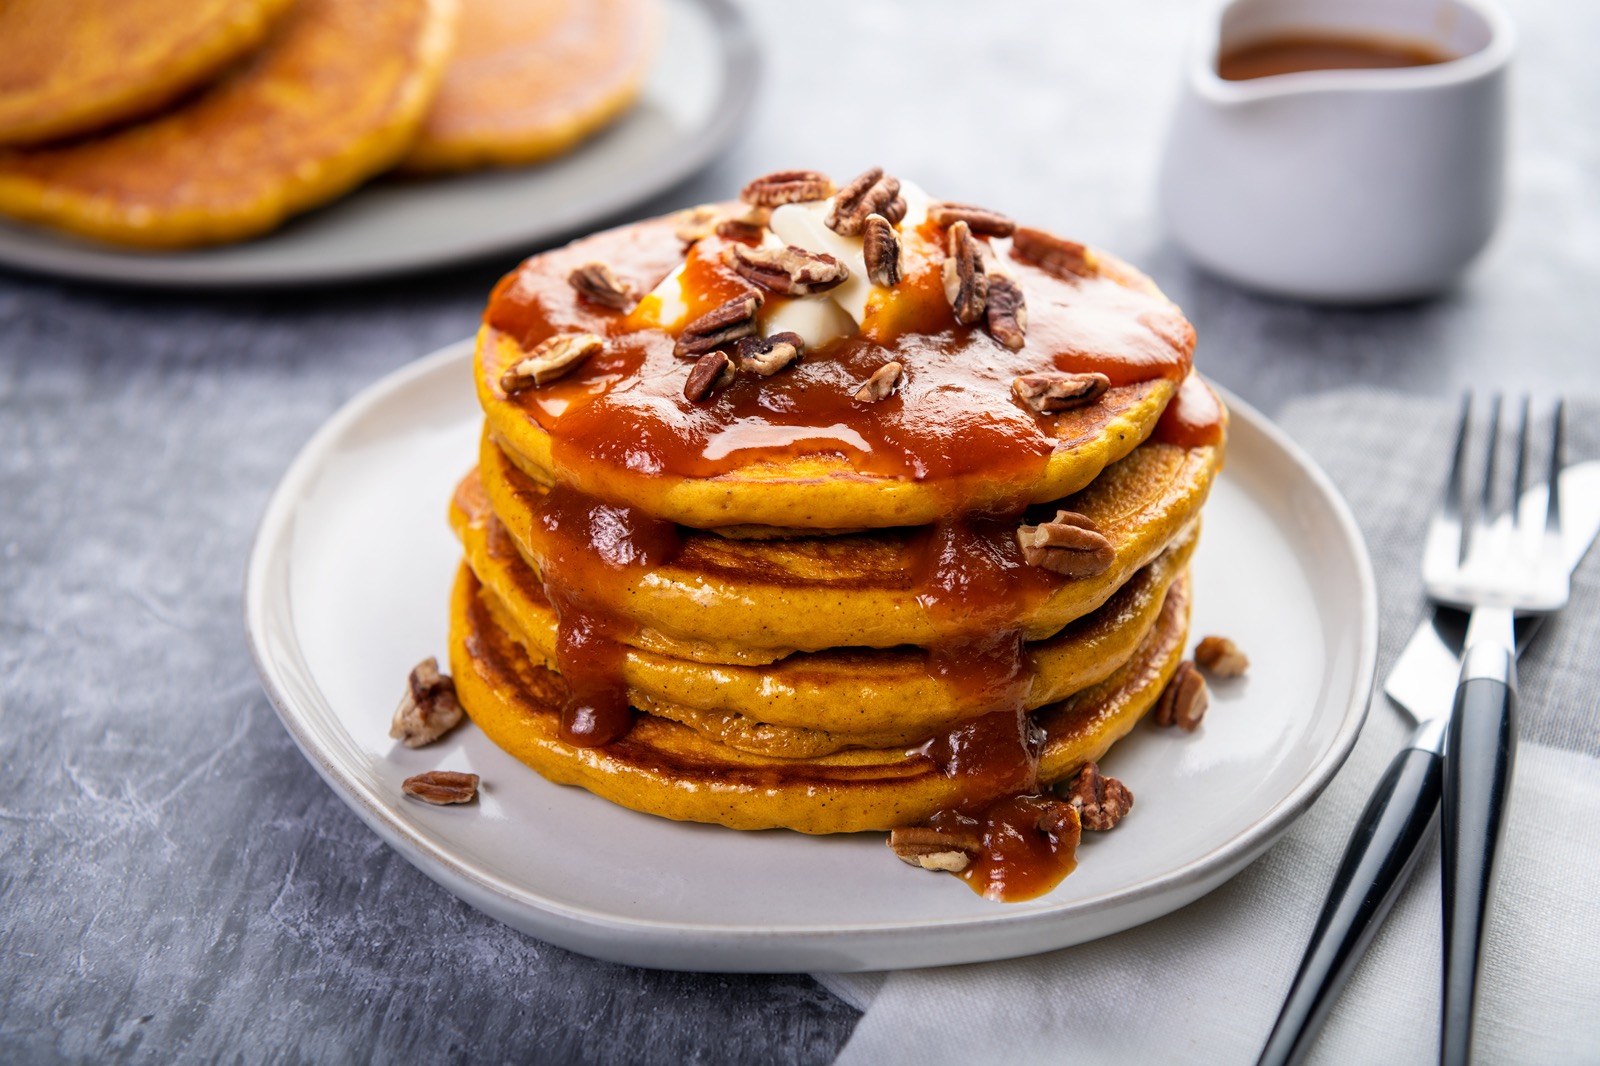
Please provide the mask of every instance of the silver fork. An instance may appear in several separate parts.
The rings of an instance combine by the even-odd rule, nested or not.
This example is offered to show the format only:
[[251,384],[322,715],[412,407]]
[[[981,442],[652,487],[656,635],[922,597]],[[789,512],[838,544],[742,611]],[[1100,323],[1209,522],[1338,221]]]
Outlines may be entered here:
[[1423,579],[1429,595],[1435,602],[1472,611],[1445,748],[1442,830],[1444,951],[1443,1006],[1440,1059],[1445,1066],[1467,1063],[1486,908],[1493,889],[1495,854],[1502,834],[1515,742],[1516,667],[1514,619],[1517,614],[1544,614],[1563,608],[1569,596],[1568,572],[1562,558],[1559,474],[1562,465],[1564,404],[1556,403],[1551,436],[1547,504],[1542,514],[1522,508],[1529,468],[1530,404],[1524,400],[1518,432],[1514,487],[1506,514],[1495,515],[1494,500],[1501,406],[1498,394],[1492,400],[1483,483],[1475,507],[1470,499],[1466,468],[1472,402],[1470,394],[1465,400],[1445,499],[1430,525],[1424,552]]

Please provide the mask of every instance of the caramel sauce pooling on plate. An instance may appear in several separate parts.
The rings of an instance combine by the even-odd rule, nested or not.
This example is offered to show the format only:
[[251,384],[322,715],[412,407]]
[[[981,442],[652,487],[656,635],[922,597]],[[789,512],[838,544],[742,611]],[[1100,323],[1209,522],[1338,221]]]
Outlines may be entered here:
[[1238,81],[1306,71],[1348,69],[1386,69],[1433,65],[1449,61],[1459,57],[1430,42],[1373,35],[1338,34],[1301,31],[1267,38],[1221,52],[1217,62],[1218,75],[1225,80]]

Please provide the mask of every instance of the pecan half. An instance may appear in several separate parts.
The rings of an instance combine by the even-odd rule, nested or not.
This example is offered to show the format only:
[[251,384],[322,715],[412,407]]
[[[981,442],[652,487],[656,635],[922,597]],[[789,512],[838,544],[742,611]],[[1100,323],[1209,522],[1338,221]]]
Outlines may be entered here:
[[684,395],[691,402],[697,403],[707,398],[716,390],[732,383],[736,375],[736,369],[726,353],[715,349],[700,357],[691,370],[684,388]]
[[407,795],[435,805],[461,804],[471,802],[476,798],[480,777],[475,774],[444,771],[431,771],[409,777],[402,782],[402,791]]
[[1184,660],[1179,665],[1155,704],[1154,719],[1158,726],[1177,726],[1187,731],[1194,731],[1201,722],[1209,706],[1209,694],[1205,680],[1192,661]]
[[1052,521],[1031,526],[1023,525],[1017,530],[1017,539],[1026,563],[1074,578],[1095,576],[1108,570],[1115,558],[1115,551],[1110,541],[1086,515],[1060,509]]
[[687,324],[681,332],[674,346],[674,355],[681,357],[699,356],[729,342],[754,334],[756,330],[756,317],[764,299],[758,291],[751,290],[744,295],[731,299]]
[[463,711],[458,701],[453,680],[439,672],[436,658],[430,657],[417,664],[409,674],[407,688],[394,714],[389,735],[409,748],[417,748],[433,743],[460,723],[463,718]]
[[775,172],[756,179],[747,184],[741,192],[740,199],[747,203],[765,207],[774,207],[789,203],[821,201],[834,193],[834,184],[828,176],[814,170],[795,169]]
[[1060,279],[1071,280],[1096,276],[1099,271],[1088,250],[1084,245],[1057,237],[1044,231],[1026,227],[1017,227],[1013,233],[1011,252],[1013,258],[1029,263]]
[[918,826],[892,829],[887,844],[902,861],[924,869],[958,873],[965,869],[972,858],[981,851],[982,843],[977,833]]
[[832,289],[847,279],[850,272],[846,265],[831,255],[811,252],[793,245],[782,247],[752,247],[736,244],[724,249],[722,262],[743,277],[773,292],[788,295],[803,296]]
[[1102,775],[1096,763],[1088,762],[1061,792],[1065,801],[1077,810],[1083,828],[1098,831],[1107,831],[1115,827],[1134,805],[1133,793],[1118,779]]
[[764,338],[750,337],[740,340],[735,349],[736,358],[740,369],[765,377],[776,373],[794,362],[804,350],[804,339],[794,332],[781,332]]
[[568,281],[581,297],[595,304],[623,311],[631,309],[636,301],[631,286],[619,278],[605,263],[591,262],[574,270],[569,274]]
[[967,223],[959,220],[950,227],[947,238],[947,255],[942,267],[943,288],[958,323],[969,326],[984,317],[987,300],[989,281],[977,243]]
[[903,275],[901,239],[893,224],[880,214],[872,213],[865,219],[863,231],[863,254],[868,278],[874,285],[889,288],[898,284]]
[[1249,667],[1249,659],[1230,638],[1213,635],[1207,635],[1199,642],[1194,653],[1194,660],[1200,668],[1216,677],[1232,678],[1243,675]]
[[860,236],[864,228],[867,217],[874,213],[880,214],[892,224],[898,224],[905,216],[908,207],[900,192],[900,185],[897,179],[885,175],[881,167],[873,167],[858,176],[836,194],[833,208],[823,222],[841,236]]
[[1016,228],[1014,221],[1005,215],[975,205],[947,202],[932,205],[929,209],[929,219],[942,228],[946,228],[958,221],[966,221],[974,233],[1001,237],[1010,236]]
[[886,398],[893,394],[903,376],[903,365],[897,361],[890,361],[873,373],[854,395],[855,400],[862,402],[875,402]]
[[702,205],[678,212],[674,219],[676,226],[674,233],[679,240],[691,244],[713,234],[719,215],[718,209],[710,205]]
[[561,378],[586,358],[603,350],[604,342],[600,337],[589,333],[555,335],[545,340],[526,356],[502,373],[500,383],[503,391],[508,395]]
[[989,277],[985,316],[987,330],[996,341],[1013,351],[1024,347],[1027,324],[1027,309],[1024,295],[1020,286],[1011,277],[995,274]]
[[1012,391],[1019,401],[1037,413],[1054,413],[1091,404],[1097,401],[1109,388],[1109,377],[1100,373],[1039,372],[1020,376],[1013,380]]

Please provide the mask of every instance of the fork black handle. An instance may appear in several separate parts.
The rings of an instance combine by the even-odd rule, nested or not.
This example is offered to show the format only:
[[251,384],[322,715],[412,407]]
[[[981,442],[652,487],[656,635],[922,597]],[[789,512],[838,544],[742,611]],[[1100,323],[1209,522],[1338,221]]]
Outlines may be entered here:
[[1290,992],[1257,1066],[1286,1066],[1303,1062],[1338,996],[1407,881],[1435,825],[1442,788],[1442,758],[1437,751],[1422,747],[1408,747],[1395,756],[1368,802],[1349,841]]
[[1469,1058],[1473,1013],[1485,920],[1494,880],[1495,854],[1504,831],[1506,801],[1514,759],[1515,707],[1514,672],[1505,678],[1469,677],[1458,686],[1446,747],[1442,847],[1443,869],[1444,976],[1440,1060],[1443,1066],[1465,1066]]

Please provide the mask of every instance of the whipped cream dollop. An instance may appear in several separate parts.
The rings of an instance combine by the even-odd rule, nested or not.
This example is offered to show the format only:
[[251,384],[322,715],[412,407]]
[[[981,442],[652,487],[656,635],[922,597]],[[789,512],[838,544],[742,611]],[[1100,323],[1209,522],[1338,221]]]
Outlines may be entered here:
[[[811,253],[831,255],[849,268],[849,278],[824,292],[772,301],[762,311],[758,323],[762,337],[787,332],[798,334],[811,349],[838,338],[855,334],[864,321],[875,294],[888,292],[869,281],[861,237],[842,236],[824,223],[834,207],[836,196],[822,200],[784,204],[772,210],[762,245],[779,248],[790,245]],[[635,315],[668,332],[677,332],[685,326],[689,305],[683,290],[684,266],[680,265],[642,299]],[[932,200],[916,184],[902,180],[899,188],[908,210],[896,229],[902,233],[913,231],[925,223]]]

